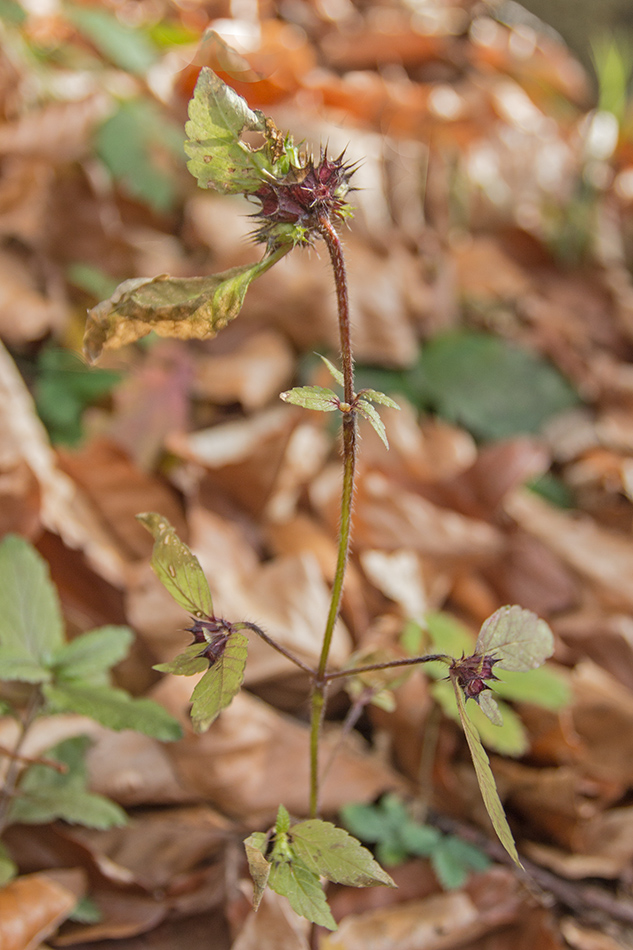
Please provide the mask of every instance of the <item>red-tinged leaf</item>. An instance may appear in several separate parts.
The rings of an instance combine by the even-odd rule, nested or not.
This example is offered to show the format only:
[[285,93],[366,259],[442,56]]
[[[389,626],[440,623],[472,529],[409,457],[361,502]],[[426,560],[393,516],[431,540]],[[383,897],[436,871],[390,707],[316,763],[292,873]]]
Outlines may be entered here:
[[468,716],[462,691],[453,678],[453,684],[457,701],[460,719],[467,740],[481,793],[485,806],[494,828],[500,841],[510,856],[518,865],[522,866],[517,852],[516,847],[497,789],[493,773],[490,767],[489,759],[483,747],[478,732]]
[[481,628],[474,651],[481,656],[489,655],[495,658],[501,668],[511,671],[525,671],[537,668],[554,652],[554,639],[549,626],[534,613],[515,605],[501,607],[485,621]]
[[56,931],[58,927],[71,913],[85,890],[85,881],[82,871],[68,871],[32,874],[18,878],[0,890],[0,949],[5,950],[35,950],[40,943]]
[[193,691],[191,716],[194,727],[198,733],[205,731],[217,717],[223,708],[227,706],[239,691],[243,680],[247,656],[248,639],[243,633],[233,631],[229,636],[224,651],[198,683]]

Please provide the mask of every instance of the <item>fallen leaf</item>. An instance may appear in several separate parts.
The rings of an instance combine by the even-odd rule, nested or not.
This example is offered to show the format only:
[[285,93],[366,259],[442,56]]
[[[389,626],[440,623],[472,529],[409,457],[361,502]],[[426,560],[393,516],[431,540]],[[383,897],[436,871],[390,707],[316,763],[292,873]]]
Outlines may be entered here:
[[23,876],[18,878],[0,890],[0,944],[4,950],[36,950],[42,941],[56,932],[59,925],[71,914],[79,899],[85,891],[86,883],[83,873],[79,870],[67,870]]

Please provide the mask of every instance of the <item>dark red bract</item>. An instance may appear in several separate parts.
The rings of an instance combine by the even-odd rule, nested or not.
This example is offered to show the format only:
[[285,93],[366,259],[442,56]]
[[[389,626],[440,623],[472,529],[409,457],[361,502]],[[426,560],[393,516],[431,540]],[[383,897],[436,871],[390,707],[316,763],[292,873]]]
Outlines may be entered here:
[[207,658],[210,667],[221,657],[225,649],[232,631],[231,625],[225,620],[213,617],[206,620],[192,618],[193,625],[186,630],[192,633],[194,638],[193,643],[204,644],[204,648],[196,655]]
[[466,698],[472,698],[476,700],[480,693],[491,688],[485,681],[498,679],[492,670],[498,660],[491,656],[474,654],[470,656],[452,660],[450,668],[450,674],[462,689]]

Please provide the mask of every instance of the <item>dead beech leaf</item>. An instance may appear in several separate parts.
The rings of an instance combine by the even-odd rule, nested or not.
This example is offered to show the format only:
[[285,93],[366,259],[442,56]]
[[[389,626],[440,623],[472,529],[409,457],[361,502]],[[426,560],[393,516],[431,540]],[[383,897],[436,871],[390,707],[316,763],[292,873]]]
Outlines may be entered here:
[[67,870],[21,876],[0,890],[0,947],[4,950],[36,950],[42,940],[55,933],[58,927],[70,914],[85,891],[86,883],[82,870]]
[[291,383],[294,364],[294,355],[285,339],[277,332],[268,329],[246,339],[238,350],[225,354],[206,354],[198,360],[194,384],[197,394],[220,404],[240,402],[246,410],[259,409],[274,398]]
[[59,331],[67,320],[67,307],[62,300],[46,296],[37,288],[33,275],[19,256],[6,250],[0,254],[0,337],[10,343],[16,344],[39,339],[51,331]]
[[239,934],[231,946],[231,950],[309,950],[308,938],[310,926],[309,922],[297,915],[286,900],[267,888],[256,912],[251,910]]
[[603,528],[589,517],[570,514],[554,507],[528,491],[520,490],[507,497],[504,506],[506,512],[529,534],[535,536],[591,585],[602,602],[608,606],[633,609],[633,588],[631,584],[633,573],[633,544],[628,536]]
[[408,950],[412,947],[423,947],[427,950],[441,950],[452,945],[456,946],[469,938],[475,929],[479,916],[477,908],[470,898],[462,891],[430,896],[422,901],[417,901],[384,908],[358,915],[351,914],[342,920],[336,933],[326,935],[321,943],[321,950]]
[[[167,749],[179,779],[185,789],[207,800],[224,813],[254,825],[272,823],[282,800],[292,815],[306,815],[309,772],[308,750],[309,731],[307,726],[277,712],[265,703],[242,691],[225,710],[206,734],[194,735],[188,717],[191,678],[167,676],[158,686],[153,696],[183,723],[185,738]],[[350,800],[371,800],[385,790],[403,788],[403,780],[374,755],[369,753],[360,741],[345,741],[322,788],[322,807],[324,812],[333,813]],[[321,746],[323,762],[327,761],[338,739],[338,730],[327,731]]]
[[90,145],[92,132],[97,123],[103,120],[111,108],[106,93],[97,92],[81,100],[51,103],[39,109],[27,112],[16,121],[0,124],[0,155],[36,156],[45,159],[49,163],[54,163],[74,161],[84,156]]

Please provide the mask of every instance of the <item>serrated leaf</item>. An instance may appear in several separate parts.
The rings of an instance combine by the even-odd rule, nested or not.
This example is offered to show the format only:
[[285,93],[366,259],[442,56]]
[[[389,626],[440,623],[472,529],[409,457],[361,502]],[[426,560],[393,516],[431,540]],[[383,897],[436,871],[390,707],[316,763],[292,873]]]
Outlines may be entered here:
[[7,535],[0,545],[0,646],[10,649],[16,658],[21,656],[43,666],[47,664],[51,655],[64,643],[64,633],[57,592],[50,579],[48,566],[32,545],[17,535]]
[[344,377],[342,372],[327,358],[320,354],[315,354],[321,359],[328,369],[330,373],[337,383],[342,387],[344,386]]
[[400,410],[400,406],[395,400],[383,393],[372,389],[364,389],[358,394],[365,400],[378,403],[390,408]]
[[209,664],[208,659],[200,655],[203,645],[199,643],[194,643],[189,646],[172,660],[165,663],[155,665],[153,668],[158,671],[178,675],[190,676],[203,671],[207,669]]
[[105,349],[116,349],[140,339],[153,331],[160,336],[184,339],[208,339],[213,337],[239,314],[247,291],[252,281],[263,274],[291,248],[285,246],[257,263],[241,266],[207,277],[175,278],[165,275],[152,278],[134,278],[119,285],[113,295],[89,311],[84,337],[84,354],[90,362],[96,361]]
[[280,398],[285,402],[313,410],[330,412],[338,409],[340,401],[336,394],[332,390],[317,386],[307,386],[303,387],[298,387],[280,394]]
[[213,604],[208,582],[197,558],[178,536],[175,530],[166,518],[155,512],[140,513],[136,517],[152,535],[155,541],[151,561],[152,567],[159,579],[177,603],[195,617],[206,618],[213,616]]
[[234,631],[230,635],[223,653],[197,684],[191,696],[192,705],[191,716],[195,730],[199,732],[206,730],[224,708],[228,705],[239,691],[243,680],[247,656],[248,639],[244,634]]
[[283,804],[279,804],[275,825],[275,831],[277,835],[281,835],[285,834],[289,831],[291,824],[290,814]]
[[267,886],[271,865],[266,859],[265,852],[268,841],[268,837],[265,833],[259,832],[251,835],[244,842],[250,875],[253,881],[253,909],[257,910]]
[[87,791],[87,777],[85,765],[85,754],[91,743],[87,736],[77,736],[66,740],[49,751],[48,757],[64,765],[65,771],[61,772],[42,764],[34,765],[27,769],[21,782],[19,795],[12,803],[9,816],[11,822],[34,824],[46,823],[59,819],[101,829],[126,824],[127,818],[125,813],[117,804],[102,796]]
[[16,876],[18,872],[18,867],[11,857],[11,856],[5,845],[0,840],[0,888],[6,884]]
[[498,665],[504,669],[512,671],[524,671],[538,668],[554,652],[554,639],[549,626],[534,613],[517,605],[501,607],[483,623],[476,643],[475,652],[480,655],[493,655],[498,661]]
[[299,859],[290,861],[272,862],[268,882],[268,886],[278,894],[287,898],[291,906],[299,915],[312,922],[331,930],[336,930],[337,926],[332,916],[318,876],[309,870]]
[[[475,700],[470,700],[467,704],[470,717],[485,747],[500,754],[515,757],[525,754],[529,748],[529,739],[524,725],[518,714],[504,702],[500,701],[496,704],[502,719],[501,725],[494,724],[485,714]],[[432,684],[431,690],[433,697],[440,705],[444,713],[456,722],[460,721],[459,713],[453,688],[447,679]]]
[[62,683],[54,685],[45,684],[42,688],[44,695],[52,710],[56,712],[72,712],[92,718],[109,728],[117,731],[127,729],[135,730],[164,741],[174,741],[181,737],[181,729],[176,720],[161,706],[150,699],[133,697],[123,690],[104,686],[84,686],[73,683]]
[[200,187],[213,188],[224,193],[253,193],[262,185],[264,178],[261,170],[263,156],[257,157],[257,153],[241,140],[242,134],[247,131],[266,133],[266,119],[262,113],[252,111],[244,99],[218,77],[211,69],[204,67],[200,72],[193,96],[189,104],[189,120],[186,124],[185,129],[188,140],[185,144],[185,152],[189,156],[188,169],[197,180]]
[[483,747],[477,730],[466,712],[465,703],[461,688],[454,680],[453,685],[460,719],[470,751],[478,782],[486,810],[501,843],[516,864],[522,867],[515,844],[498,792],[488,757]]
[[384,424],[377,411],[370,403],[361,399],[355,404],[357,409],[372,426],[388,450],[389,447],[388,441]]
[[81,635],[60,648],[53,657],[56,677],[60,679],[88,680],[107,671],[127,655],[133,640],[133,632],[127,627],[110,625],[98,628]]
[[50,670],[35,660],[16,651],[9,647],[0,647],[0,681],[16,681],[30,683],[41,683],[50,681],[52,677]]
[[293,853],[314,873],[325,877],[332,882],[359,887],[374,886],[380,884],[395,887],[393,880],[379,865],[368,850],[342,828],[338,828],[331,823],[317,819],[311,819],[292,826],[290,833]]

